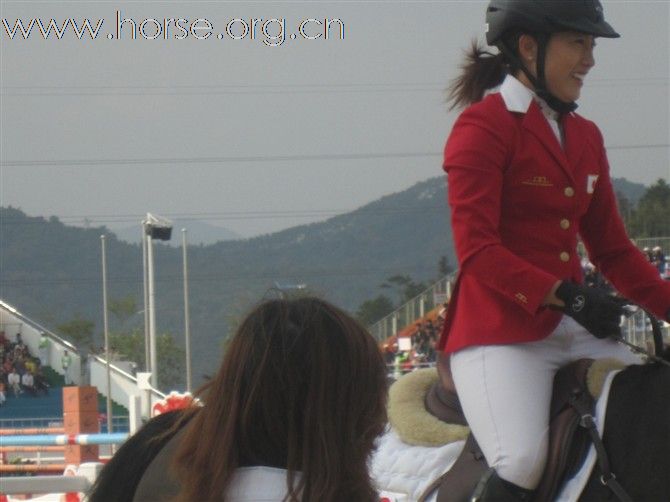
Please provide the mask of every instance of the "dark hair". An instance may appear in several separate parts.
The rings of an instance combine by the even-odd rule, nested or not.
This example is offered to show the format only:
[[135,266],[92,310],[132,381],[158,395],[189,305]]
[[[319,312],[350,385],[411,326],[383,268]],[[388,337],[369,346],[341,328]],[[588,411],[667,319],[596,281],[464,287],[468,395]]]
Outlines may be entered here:
[[377,344],[361,325],[341,310],[317,298],[271,300],[261,304],[246,317],[232,339],[217,375],[200,390],[205,406],[186,414],[195,415],[187,426],[173,465],[181,485],[178,501],[222,499],[236,469],[241,466],[264,465],[286,468],[288,492],[285,500],[332,502],[345,500],[374,501],[378,498],[367,472],[367,460],[374,447],[374,439],[382,433],[386,419],[386,389],[385,366]]
[[447,101],[451,103],[449,109],[465,107],[482,99],[486,91],[500,84],[508,72],[508,66],[502,53],[494,54],[486,50],[480,42],[473,40],[470,49],[465,52],[465,60],[460,66],[461,74],[452,81],[448,89],[448,96]]

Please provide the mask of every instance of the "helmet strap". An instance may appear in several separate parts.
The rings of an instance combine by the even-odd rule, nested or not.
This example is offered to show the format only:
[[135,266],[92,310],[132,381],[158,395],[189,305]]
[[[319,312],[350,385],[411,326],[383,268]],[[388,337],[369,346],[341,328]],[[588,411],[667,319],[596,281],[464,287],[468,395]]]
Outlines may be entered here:
[[546,85],[545,62],[548,43],[550,35],[545,33],[534,35],[538,43],[537,60],[537,77],[533,75],[523,63],[518,55],[503,41],[499,44],[499,48],[510,62],[513,69],[520,69],[525,75],[533,86],[535,91],[536,95],[544,100],[550,108],[561,114],[570,113],[577,109],[578,105],[574,102],[566,102],[561,100],[549,92]]

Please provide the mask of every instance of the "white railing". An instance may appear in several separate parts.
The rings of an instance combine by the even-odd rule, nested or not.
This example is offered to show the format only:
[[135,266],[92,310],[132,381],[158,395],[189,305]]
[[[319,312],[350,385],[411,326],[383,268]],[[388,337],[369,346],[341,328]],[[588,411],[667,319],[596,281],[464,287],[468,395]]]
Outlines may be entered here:
[[420,319],[429,312],[446,301],[450,298],[453,285],[455,278],[455,274],[451,274],[441,279],[424,291],[401,306],[396,310],[369,327],[369,330],[375,339],[380,342],[395,334],[399,331]]
[[87,492],[94,483],[100,471],[102,470],[103,464],[98,462],[82,463],[76,470],[75,475],[50,476],[3,476],[0,480],[0,490],[4,495],[37,494],[82,493]]
[[[652,328],[649,320],[644,311],[640,309],[634,314],[623,321],[622,332],[624,337],[628,342],[641,348],[653,354],[654,349]],[[670,324],[661,322],[661,331],[663,339],[666,344],[670,343]]]
[[651,238],[643,238],[633,239],[633,240],[638,248],[642,249],[646,247],[651,249],[657,246],[661,247],[663,251],[666,255],[670,253],[670,237],[653,237]]
[[[150,411],[155,403],[165,398],[165,395],[159,391],[154,389],[147,391],[139,389],[137,378],[114,365],[110,363],[111,399],[130,410],[133,399],[138,395],[140,400],[140,409],[143,416],[150,417]],[[90,385],[95,386],[100,394],[107,397],[107,363],[104,358],[97,356],[89,356]]]

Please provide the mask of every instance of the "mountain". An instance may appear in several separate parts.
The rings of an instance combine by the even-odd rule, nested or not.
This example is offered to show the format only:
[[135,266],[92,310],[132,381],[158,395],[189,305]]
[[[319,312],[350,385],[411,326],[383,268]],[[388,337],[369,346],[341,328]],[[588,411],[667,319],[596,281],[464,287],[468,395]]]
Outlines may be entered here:
[[[418,282],[437,279],[439,258],[445,254],[451,264],[455,262],[443,176],[416,184],[407,190],[383,197],[356,210],[327,220],[249,239],[220,242],[209,245],[191,245],[188,250],[191,332],[194,375],[198,380],[203,373],[211,373],[220,361],[222,345],[230,327],[259,297],[275,295],[274,284],[305,284],[311,290],[353,312],[360,303],[381,293],[379,285],[392,275],[408,275]],[[37,321],[52,328],[76,315],[95,321],[99,334],[102,326],[101,233],[108,234],[106,251],[109,299],[131,296],[142,306],[143,291],[141,246],[121,241],[104,227],[86,229],[66,226],[56,218],[29,217],[15,207],[0,208],[0,297]],[[182,251],[158,242],[155,246],[155,277],[158,332],[171,332],[181,344],[183,330]],[[615,180],[615,187],[634,201],[631,187],[644,192],[644,186]],[[138,314],[133,321],[140,326],[143,320]],[[114,319],[110,319],[110,330],[115,328]]]
[[[239,240],[242,236],[227,228],[214,225],[195,219],[176,219],[172,221],[173,225],[173,230],[172,239],[168,244],[172,246],[180,247],[182,242],[181,229],[186,227],[187,231],[187,241],[188,245],[207,245],[222,241]],[[130,243],[139,244],[141,241],[141,230],[139,223],[131,227],[113,228],[111,230],[119,240]]]
[[615,178],[612,180],[615,191],[624,194],[629,201],[635,206],[648,188],[642,184],[631,182],[624,178]]

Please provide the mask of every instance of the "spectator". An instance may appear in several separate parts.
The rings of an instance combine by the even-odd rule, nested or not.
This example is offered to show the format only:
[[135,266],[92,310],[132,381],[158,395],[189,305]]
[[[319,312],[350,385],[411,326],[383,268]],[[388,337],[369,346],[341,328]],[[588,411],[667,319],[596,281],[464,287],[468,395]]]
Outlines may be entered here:
[[6,354],[5,357],[3,364],[3,370],[5,374],[9,374],[12,370],[13,366],[13,358],[10,354]]
[[14,397],[18,397],[18,395],[22,393],[21,386],[20,388],[21,377],[13,366],[11,370],[7,377],[9,388],[13,391]]
[[5,389],[6,389],[5,383],[2,381],[0,381],[0,406],[1,406],[5,403],[6,399]]
[[49,349],[51,343],[45,332],[42,332],[40,338],[38,346],[39,348],[39,354],[41,365],[44,366],[48,365],[49,355]]
[[36,372],[34,376],[34,385],[36,394],[43,393],[45,396],[49,394],[49,385],[46,378],[43,374],[41,367],[38,367]]
[[653,248],[651,255],[651,263],[659,270],[659,274],[663,275],[665,271],[666,258],[660,246],[657,246]]
[[[171,431],[174,435],[145,466],[141,460],[147,445],[153,445],[167,434],[142,440],[143,429],[125,443],[100,474],[89,500],[93,502],[113,500],[280,500],[334,502],[346,501],[377,502],[378,496],[368,474],[367,462],[376,438],[384,430],[386,391],[385,366],[378,346],[364,328],[342,311],[314,297],[293,300],[274,300],[263,303],[249,314],[231,340],[217,375],[199,391],[206,403],[205,407],[189,407]],[[166,479],[166,469],[171,465],[175,467],[176,480]]]
[[70,355],[67,350],[64,350],[61,359],[61,365],[63,372],[65,386],[72,385],[72,381],[70,373],[71,363],[72,363],[72,359]]
[[21,386],[24,392],[26,392],[35,398],[36,394],[33,375],[30,371],[26,371],[21,377]]
[[[36,359],[37,358],[27,357],[24,362],[24,365],[26,372],[29,372],[34,375],[37,368],[37,364]],[[39,361],[38,358],[37,361]]]
[[26,348],[26,347],[22,339],[22,335],[18,332],[15,337],[16,341],[14,345],[14,350],[17,351],[23,352]]

